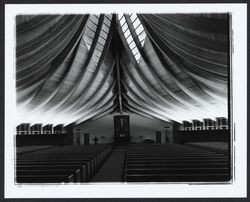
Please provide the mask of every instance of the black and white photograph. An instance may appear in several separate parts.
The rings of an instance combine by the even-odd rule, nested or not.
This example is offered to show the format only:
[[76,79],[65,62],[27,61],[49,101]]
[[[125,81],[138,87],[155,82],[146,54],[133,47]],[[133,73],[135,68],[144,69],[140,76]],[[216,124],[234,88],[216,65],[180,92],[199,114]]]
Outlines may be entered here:
[[9,105],[14,104],[10,123],[8,144],[12,178],[8,179],[12,186],[24,189],[71,187],[83,188],[116,186],[122,190],[134,186],[168,186],[174,187],[178,193],[178,187],[193,185],[199,188],[234,187],[240,182],[235,176],[236,171],[244,175],[244,169],[236,169],[235,156],[236,140],[244,141],[245,136],[244,131],[238,135],[235,107],[239,97],[235,89],[237,72],[234,57],[238,50],[234,36],[234,12],[229,9],[217,9],[184,10],[177,6],[174,10],[159,11],[147,8],[145,12],[140,9],[123,9],[122,5],[116,9],[81,12],[67,9],[67,4],[62,8],[68,12],[59,12],[48,5],[49,11],[36,7],[37,11],[32,10],[28,12],[17,10],[11,13],[12,31],[13,36],[9,36],[12,45],[10,58],[13,66],[9,68],[11,81],[10,95],[14,95]]

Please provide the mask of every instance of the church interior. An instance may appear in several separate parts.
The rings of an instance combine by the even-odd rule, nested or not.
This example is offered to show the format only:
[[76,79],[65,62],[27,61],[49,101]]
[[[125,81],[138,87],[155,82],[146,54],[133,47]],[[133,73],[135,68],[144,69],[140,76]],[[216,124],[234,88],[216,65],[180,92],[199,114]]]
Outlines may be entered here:
[[230,89],[230,15],[226,13],[182,14],[115,14],[34,15],[16,15],[16,67],[15,71],[17,112],[16,116],[15,143],[15,183],[94,183],[117,182],[121,183],[146,182],[190,183],[205,182],[219,182],[224,183],[230,181],[232,168],[231,164]]

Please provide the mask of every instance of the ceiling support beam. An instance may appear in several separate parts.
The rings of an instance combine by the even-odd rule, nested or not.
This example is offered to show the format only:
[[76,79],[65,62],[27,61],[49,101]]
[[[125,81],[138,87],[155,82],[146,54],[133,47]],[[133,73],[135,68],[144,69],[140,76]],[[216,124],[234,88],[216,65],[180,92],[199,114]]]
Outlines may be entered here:
[[[119,108],[119,112],[121,115],[123,111],[122,106],[122,100],[121,83],[121,76],[120,72],[119,57],[118,40],[118,33],[117,29],[114,29],[114,49],[115,63],[117,78],[118,94]],[[113,20],[114,24],[114,27],[117,27],[118,25],[118,21],[117,14],[113,14],[114,22]]]

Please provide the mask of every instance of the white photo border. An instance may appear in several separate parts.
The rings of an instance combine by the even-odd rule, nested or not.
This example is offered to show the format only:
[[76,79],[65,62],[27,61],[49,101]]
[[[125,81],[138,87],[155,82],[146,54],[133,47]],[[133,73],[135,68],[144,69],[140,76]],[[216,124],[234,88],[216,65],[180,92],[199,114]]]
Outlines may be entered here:
[[[4,198],[174,198],[220,198],[227,197],[231,198],[247,196],[247,91],[247,4],[5,4],[5,143],[5,165],[4,194]],[[233,129],[236,135],[232,146],[235,154],[233,160],[235,171],[232,183],[226,184],[199,184],[195,185],[181,184],[143,183],[144,184],[113,183],[88,184],[37,185],[16,185],[14,182],[14,146],[15,122],[14,118],[16,113],[15,64],[15,16],[19,14],[74,14],[97,13],[229,13],[232,15],[232,28],[233,32],[232,39],[232,79],[231,86],[233,94],[232,96],[233,102],[232,108],[233,116]]]

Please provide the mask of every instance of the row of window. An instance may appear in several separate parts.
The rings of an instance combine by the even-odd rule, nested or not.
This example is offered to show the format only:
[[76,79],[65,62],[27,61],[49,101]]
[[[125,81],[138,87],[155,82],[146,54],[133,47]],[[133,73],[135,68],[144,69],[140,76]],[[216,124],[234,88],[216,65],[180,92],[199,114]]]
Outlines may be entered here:
[[228,129],[228,119],[227,119],[224,117],[220,117],[216,118],[216,121],[211,119],[203,119],[203,122],[198,120],[193,120],[192,122],[184,121],[183,120],[183,124],[181,126],[181,130],[207,130],[224,129]]
[[59,131],[17,131],[16,134],[19,135],[32,135],[47,134],[65,134],[63,132]]
[[189,131],[194,130],[219,130],[228,129],[228,125],[222,125],[220,126],[206,126],[192,127],[181,127],[180,131],[181,130]]
[[35,124],[31,126],[30,125],[29,123],[22,123],[16,127],[16,134],[20,135],[35,134],[63,134],[65,131],[62,124],[57,125],[53,127],[53,125],[52,124],[48,124],[44,126],[41,125],[43,124]]

